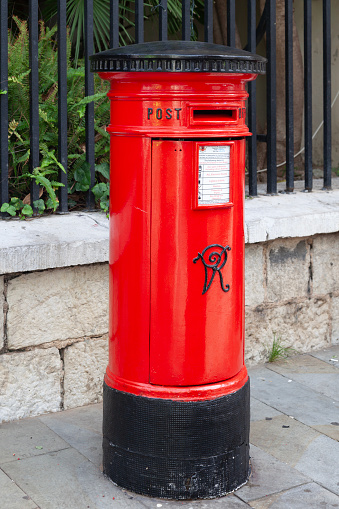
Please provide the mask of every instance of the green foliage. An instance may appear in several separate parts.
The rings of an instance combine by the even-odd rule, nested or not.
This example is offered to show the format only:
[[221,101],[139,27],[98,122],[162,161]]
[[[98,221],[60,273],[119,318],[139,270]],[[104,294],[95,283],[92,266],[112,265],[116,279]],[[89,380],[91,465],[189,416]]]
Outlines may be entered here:
[[58,200],[56,194],[55,189],[59,187],[63,187],[64,185],[54,180],[50,180],[45,176],[49,174],[54,172],[52,171],[48,171],[42,172],[37,168],[33,170],[33,174],[28,176],[36,181],[35,183],[42,186],[46,191],[49,197],[48,202],[52,204],[51,208],[55,211],[58,206]]
[[102,174],[100,175],[105,179],[97,184],[91,189],[96,199],[99,204],[101,209],[107,214],[109,210],[109,187],[110,171],[108,163],[103,163],[95,166],[95,168],[97,173]]
[[[58,182],[60,171],[66,171],[57,159],[56,148],[58,144],[58,103],[57,99],[58,89],[57,81],[58,76],[57,48],[54,38],[57,28],[48,29],[40,21],[39,54],[39,98],[40,166],[31,173],[29,169],[30,145],[29,101],[29,36],[26,22],[14,17],[17,28],[16,38],[9,31],[9,73],[8,86],[9,108],[9,180],[10,194],[22,200],[30,193],[30,182],[33,178],[43,189],[46,202],[54,212],[58,205],[56,190],[62,185]],[[70,58],[71,46],[69,36],[67,42],[67,93],[68,127],[67,133],[68,149],[68,187],[72,189],[72,184],[77,181],[75,176],[86,161],[85,142],[85,109],[88,102],[95,101],[96,112],[95,117],[96,160],[100,163],[108,162],[109,156],[109,148],[108,135],[103,127],[109,120],[109,105],[106,97],[107,85],[95,75],[97,94],[85,98],[84,83],[84,67],[72,68]],[[10,207],[7,212],[13,215],[14,210]],[[73,191],[83,191],[77,186]],[[38,211],[44,210],[40,204]]]
[[[83,52],[84,28],[84,0],[67,0],[67,24],[70,28],[70,39],[72,40],[74,59],[76,63]],[[93,0],[93,31],[96,51],[101,51],[109,48],[110,18],[110,0]],[[119,42],[121,46],[135,42],[134,31],[134,18],[135,0],[120,0],[119,5]],[[181,28],[182,4],[181,0],[168,0],[167,8],[168,14],[168,31],[172,36],[180,32]],[[48,20],[56,16],[57,12],[57,0],[46,0],[42,9],[44,19]],[[159,16],[159,0],[149,0],[145,4],[145,20]],[[199,21],[203,22],[204,0],[195,0],[194,15]],[[197,35],[197,30],[195,26],[193,37],[195,39]]]
[[276,337],[276,335],[274,332],[273,337],[273,342],[268,352],[268,362],[274,362],[283,359],[285,359],[291,354],[295,351],[292,347],[288,347],[283,345],[284,342],[280,336]]
[[31,206],[27,204],[24,204],[23,201],[16,197],[12,197],[9,203],[4,203],[1,207],[0,211],[5,212],[13,217],[18,213],[18,214],[21,219],[25,219],[25,217],[31,217],[33,214],[33,210]]
[[[107,213],[109,208],[109,163],[102,163],[95,166],[96,174],[100,174],[97,178],[102,180],[98,182],[93,186],[92,191],[94,195],[96,200],[99,204],[102,210]],[[85,162],[82,167],[77,170],[74,174],[75,182],[74,186],[76,190],[81,191],[88,191],[90,187],[90,169],[88,163]],[[100,178],[103,177],[104,181]]]
[[39,214],[42,214],[45,210],[46,208],[44,200],[40,199],[33,201],[34,208],[35,207],[37,209]]

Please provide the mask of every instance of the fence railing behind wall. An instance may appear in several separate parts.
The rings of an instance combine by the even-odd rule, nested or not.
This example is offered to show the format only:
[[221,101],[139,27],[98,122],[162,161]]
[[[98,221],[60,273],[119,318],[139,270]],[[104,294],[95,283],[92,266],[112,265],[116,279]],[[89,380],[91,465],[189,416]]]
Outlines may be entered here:
[[[267,173],[267,193],[277,194],[278,167],[286,165],[286,192],[293,192],[295,185],[294,123],[293,56],[293,0],[285,0],[285,83],[286,105],[286,161],[277,161],[277,108],[276,104],[277,84],[276,40],[276,0],[268,0],[258,19],[259,0],[247,0],[246,6],[247,10],[246,17],[241,12],[241,19],[247,19],[247,40],[244,48],[251,52],[257,52],[259,42],[265,35],[266,55],[268,63],[266,80],[266,134],[257,134],[257,84],[254,80],[248,84],[249,97],[248,106],[248,124],[253,136],[248,139],[247,161],[249,196],[257,196],[259,171]],[[58,179],[64,186],[59,188],[59,213],[68,212],[67,162],[67,0],[57,0],[58,92],[58,160],[67,172],[60,169]],[[1,171],[0,190],[1,205],[10,201],[8,181],[11,170],[8,164],[8,131],[10,119],[8,115],[8,6],[5,0],[1,5],[0,16],[0,167]],[[304,176],[305,190],[311,191],[313,186],[312,142],[314,135],[312,128],[312,112],[314,100],[312,88],[312,0],[303,0],[304,43]],[[30,173],[39,166],[40,157],[39,136],[39,68],[38,49],[39,27],[39,9],[38,0],[28,0],[30,77]],[[331,108],[331,0],[322,0],[323,12],[323,128],[324,144],[323,155],[324,163],[323,184],[326,189],[331,188],[332,156]],[[200,2],[203,12],[197,21],[196,4],[193,0],[183,0],[180,4],[181,16],[181,28],[175,36],[189,41],[197,32],[200,38],[207,42],[213,42],[213,18],[216,14],[211,0]],[[133,28],[131,34],[137,44],[145,41],[146,17],[151,12],[158,17],[158,39],[164,41],[173,36],[169,31],[169,10],[172,4],[165,0],[147,2],[136,0],[133,4],[134,12],[131,17]],[[94,94],[94,79],[90,71],[88,58],[95,50],[93,35],[93,0],[84,0],[85,11],[84,24],[85,92],[87,96]],[[95,181],[94,102],[86,104],[86,158],[91,174],[91,188]],[[110,47],[117,47],[123,43],[121,13],[118,0],[107,0],[110,9],[109,34]],[[227,44],[234,48],[236,44],[236,23],[240,18],[238,10],[240,4],[234,0],[226,0],[226,8]],[[267,144],[267,169],[257,170],[257,145]],[[40,196],[39,185],[31,178],[30,200],[32,205]],[[95,205],[93,193],[89,190],[87,198],[87,207],[91,210]],[[194,31],[193,24],[199,28]]]
[[0,95],[0,168],[1,172],[0,185],[0,204],[8,202],[9,198],[8,187],[8,119],[8,39],[7,35],[8,25],[8,5],[5,1],[3,6],[1,4],[0,15],[0,89],[2,93]]

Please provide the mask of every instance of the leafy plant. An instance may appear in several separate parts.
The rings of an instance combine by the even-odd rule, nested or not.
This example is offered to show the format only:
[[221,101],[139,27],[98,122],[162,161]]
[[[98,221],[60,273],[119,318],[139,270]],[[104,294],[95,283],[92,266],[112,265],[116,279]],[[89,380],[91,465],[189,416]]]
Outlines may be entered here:
[[[109,163],[101,163],[103,164],[96,165],[95,168],[97,179],[97,183],[93,186],[92,191],[94,195],[96,200],[99,204],[101,209],[108,214],[109,204]],[[85,162],[82,167],[77,170],[74,174],[75,181],[73,185],[75,190],[82,191],[88,191],[90,187],[91,178],[90,177],[90,170],[89,166],[87,162]],[[72,193],[72,188],[68,190]]]
[[[32,208],[29,204],[25,203],[17,197],[12,197],[9,203],[3,203],[0,210],[1,212],[5,212],[13,217],[14,216],[19,215],[20,219],[24,219],[27,217],[31,217],[34,213]],[[46,207],[44,201],[40,199],[33,202],[34,207],[37,209],[40,214],[44,211]],[[50,208],[52,207],[47,207]]]
[[283,359],[285,359],[291,354],[296,350],[292,347],[284,346],[283,343],[284,342],[280,336],[276,337],[276,335],[274,332],[273,337],[273,342],[268,352],[268,362],[274,362]]
[[[72,41],[74,49],[74,58],[76,63],[82,55],[83,51],[85,8],[84,0],[67,0],[67,24],[70,28],[70,37]],[[101,51],[109,48],[110,18],[110,0],[93,0],[93,31],[96,51]],[[134,42],[134,18],[135,0],[120,0],[119,5],[119,43],[123,46]],[[167,6],[168,16],[168,30],[171,35],[176,34],[181,28],[182,4],[180,0],[168,0]],[[57,14],[57,0],[46,0],[42,11],[45,21],[49,20]],[[160,0],[149,0],[145,5],[145,19],[151,19],[158,16]],[[194,13],[199,20],[203,22],[204,0],[196,0],[192,5],[192,10],[194,7]],[[193,37],[196,38],[197,34],[197,30],[195,27]]]
[[23,201],[16,197],[12,197],[9,203],[4,203],[1,207],[1,212],[5,212],[12,216],[16,216],[18,210],[22,215],[26,215],[30,216],[33,215],[33,211],[31,207],[26,205],[24,205]]
[[102,177],[104,177],[104,181],[99,182],[91,189],[96,199],[99,204],[101,209],[107,214],[109,209],[109,164],[105,163],[96,166],[96,172],[101,174]]
[[[39,97],[40,165],[31,172],[29,168],[30,146],[29,97],[29,46],[27,22],[14,17],[18,30],[16,38],[9,31],[9,74],[8,83],[9,117],[9,187],[10,194],[23,202],[29,202],[30,183],[33,178],[41,187],[42,195],[38,198],[46,201],[46,207],[56,211],[58,204],[56,191],[62,185],[58,181],[58,173],[65,170],[58,161],[55,147],[58,147],[58,107],[57,96],[58,90],[57,79],[58,73],[57,48],[54,38],[56,27],[49,29],[40,21],[39,54]],[[95,126],[95,151],[98,164],[108,162],[109,156],[108,135],[102,125],[109,122],[109,106],[106,96],[106,84],[95,75],[97,94],[85,98],[84,83],[84,67],[75,68],[71,66],[70,56],[71,46],[69,36],[67,42],[67,90],[68,128],[67,132],[68,148],[68,187],[76,193],[83,191],[78,187],[74,188],[73,184],[77,181],[75,175],[80,171],[86,160],[85,137],[85,106],[94,99],[96,105]],[[13,209],[13,204],[9,203],[6,210],[9,214],[23,210],[23,207]],[[40,202],[38,210],[42,212],[43,208]],[[75,203],[79,202],[78,197]]]

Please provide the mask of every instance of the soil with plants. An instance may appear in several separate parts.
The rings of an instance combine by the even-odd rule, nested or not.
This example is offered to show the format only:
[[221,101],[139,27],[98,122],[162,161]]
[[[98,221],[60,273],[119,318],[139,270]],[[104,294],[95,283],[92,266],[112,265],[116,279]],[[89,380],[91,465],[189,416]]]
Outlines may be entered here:
[[[4,203],[1,208],[1,212],[6,212],[11,216],[29,217],[34,214],[30,202],[30,185],[33,179],[39,186],[39,199],[32,204],[40,214],[47,211],[54,212],[58,206],[57,190],[63,185],[58,181],[59,171],[66,171],[57,159],[58,136],[58,72],[57,45],[55,39],[57,27],[47,28],[41,20],[40,25],[39,50],[39,131],[40,165],[31,172],[29,167],[30,149],[29,73],[29,38],[27,22],[13,16],[17,29],[15,35],[9,30],[8,104],[9,112],[9,194],[12,198],[9,203]],[[67,131],[68,157],[67,179],[69,210],[85,207],[86,193],[90,187],[90,170],[86,158],[85,131],[85,111],[87,103],[95,101],[95,137],[96,183],[92,190],[99,208],[108,211],[109,181],[109,136],[105,128],[109,121],[109,103],[106,97],[107,91],[107,84],[94,74],[96,94],[85,98],[84,78],[85,72],[83,60],[78,60],[76,67],[71,60],[71,43],[68,35],[67,40],[67,99],[68,127]]]
[[[39,6],[39,14],[44,21],[40,21],[39,35],[39,127],[40,165],[32,171],[29,164],[30,150],[29,88],[30,73],[29,60],[28,3],[21,0],[9,0],[9,59],[8,76],[9,126],[9,203],[4,203],[0,210],[10,216],[29,217],[34,214],[53,213],[58,209],[58,190],[62,185],[59,178],[60,172],[67,170],[58,162],[58,80],[57,41],[57,1],[45,0]],[[86,195],[90,188],[90,170],[86,158],[85,131],[85,112],[87,103],[95,102],[95,184],[91,191],[94,195],[97,207],[107,212],[109,197],[109,138],[105,128],[109,121],[109,102],[106,97],[109,85],[94,74],[95,95],[85,98],[84,37],[85,0],[69,0],[66,7],[68,32],[67,39],[67,100],[68,122],[67,137],[68,149],[67,178],[69,211],[86,207]],[[110,0],[93,1],[93,27],[95,52],[107,49],[110,43],[109,38]],[[134,3],[127,0],[119,0],[119,45],[133,44],[135,34]],[[180,38],[181,26],[182,4],[180,0],[168,0],[168,31],[171,36]],[[191,7],[191,38],[198,39],[198,29],[194,19],[202,26],[204,11],[204,0],[195,0]],[[145,5],[144,18],[149,23],[159,19],[159,0],[150,0]],[[32,180],[39,185],[39,199],[31,203],[30,189]],[[8,92],[0,90],[0,94]]]

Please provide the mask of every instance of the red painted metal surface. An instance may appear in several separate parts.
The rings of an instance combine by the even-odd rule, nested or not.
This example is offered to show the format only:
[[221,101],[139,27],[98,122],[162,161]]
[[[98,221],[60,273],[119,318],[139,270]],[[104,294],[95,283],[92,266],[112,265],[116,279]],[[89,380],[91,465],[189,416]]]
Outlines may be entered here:
[[195,401],[212,400],[237,391],[242,388],[248,379],[247,369],[244,365],[238,374],[230,379],[220,382],[212,384],[192,386],[165,386],[146,383],[141,383],[115,376],[110,370],[108,365],[105,378],[105,382],[116,389],[120,391],[151,398],[158,398],[187,401]]
[[[105,73],[100,76],[111,81],[111,123],[107,130],[111,133],[110,273],[110,337],[109,360],[105,381],[109,386],[132,393],[164,398],[197,400],[216,397],[238,390],[248,379],[244,361],[244,241],[243,220],[245,136],[249,135],[245,120],[245,81],[254,79],[256,75],[236,74],[231,75],[156,73]],[[209,205],[198,202],[199,154],[208,146],[229,147],[229,197],[226,203]],[[223,255],[227,254],[227,260],[220,270],[204,266],[202,252],[209,245],[219,245],[214,250],[225,248]]]
[[[231,147],[230,187],[233,192],[233,207],[206,206],[201,209],[193,209],[195,170],[198,164],[196,155],[198,146],[209,146],[208,142],[160,140],[152,142],[152,207],[151,244],[151,312],[150,335],[150,382],[159,385],[198,385],[218,382],[235,376],[243,366],[243,328],[242,324],[243,302],[243,278],[244,241],[242,204],[244,172],[238,170],[243,167],[244,140],[228,142],[215,142],[218,146],[226,144]],[[223,281],[231,286],[228,292],[222,291],[218,274],[215,275],[209,290],[202,295],[205,277],[204,265],[200,260],[194,265],[193,261],[208,245],[230,246],[227,262],[222,270]],[[213,269],[207,267],[208,282],[213,276]],[[219,249],[212,247],[211,252]]]

